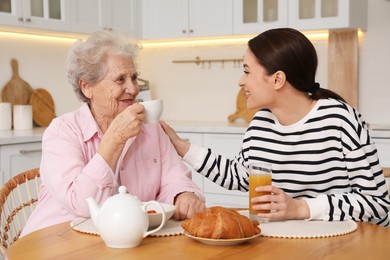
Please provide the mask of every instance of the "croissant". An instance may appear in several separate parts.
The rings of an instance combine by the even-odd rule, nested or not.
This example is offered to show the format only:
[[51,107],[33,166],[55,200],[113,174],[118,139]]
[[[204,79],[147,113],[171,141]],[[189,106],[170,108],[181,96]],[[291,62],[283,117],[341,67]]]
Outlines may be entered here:
[[203,212],[197,213],[190,219],[184,220],[181,225],[183,229],[193,236],[206,238],[219,239],[230,239],[250,237],[260,233],[261,232],[258,221],[252,220],[236,211],[237,210],[229,209],[219,206],[215,206],[207,209]]

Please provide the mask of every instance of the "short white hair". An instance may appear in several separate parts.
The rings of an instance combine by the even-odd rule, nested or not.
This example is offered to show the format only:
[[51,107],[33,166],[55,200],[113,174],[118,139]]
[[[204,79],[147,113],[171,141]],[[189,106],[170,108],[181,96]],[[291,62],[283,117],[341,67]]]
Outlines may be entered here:
[[84,80],[89,83],[93,84],[101,80],[105,74],[105,68],[107,57],[110,55],[118,55],[132,59],[134,62],[137,52],[141,49],[141,45],[134,39],[125,33],[115,32],[107,30],[103,30],[92,33],[86,40],[77,40],[70,48],[68,52],[67,63],[67,77],[69,82],[73,87],[76,94],[81,101],[87,102],[88,100],[82,92],[79,84],[80,80]]

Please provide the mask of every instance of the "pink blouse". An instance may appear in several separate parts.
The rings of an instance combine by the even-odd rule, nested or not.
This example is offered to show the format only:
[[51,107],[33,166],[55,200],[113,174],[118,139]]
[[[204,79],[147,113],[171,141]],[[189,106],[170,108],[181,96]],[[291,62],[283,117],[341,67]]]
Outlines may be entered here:
[[37,206],[23,229],[22,236],[39,229],[62,222],[74,220],[79,217],[90,217],[86,199],[92,196],[100,204],[117,192],[118,185],[125,185],[129,193],[136,196],[142,201],[156,200],[160,202],[173,204],[175,195],[185,191],[193,192],[204,201],[204,197],[200,190],[191,179],[191,171],[185,166],[175,150],[168,137],[158,123],[152,124],[145,124],[137,137],[128,140],[122,152],[118,170],[119,180],[115,179],[115,174],[105,161],[97,152],[100,143],[103,135],[99,129],[93,117],[87,104],[83,104],[79,109],[54,119],[44,134],[42,142],[42,158],[40,169],[42,184],[40,188],[39,198]]

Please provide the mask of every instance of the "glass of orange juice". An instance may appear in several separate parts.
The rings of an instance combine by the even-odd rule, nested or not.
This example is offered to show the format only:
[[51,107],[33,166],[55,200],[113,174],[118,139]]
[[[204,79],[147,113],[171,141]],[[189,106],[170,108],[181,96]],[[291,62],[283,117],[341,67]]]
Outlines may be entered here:
[[251,198],[269,194],[269,192],[256,192],[255,189],[259,186],[272,185],[272,168],[271,164],[261,163],[254,163],[249,165],[249,214],[251,219],[257,220],[261,222],[265,222],[269,220],[257,217],[257,213],[269,213],[269,210],[254,210],[253,207],[254,203],[251,202]]

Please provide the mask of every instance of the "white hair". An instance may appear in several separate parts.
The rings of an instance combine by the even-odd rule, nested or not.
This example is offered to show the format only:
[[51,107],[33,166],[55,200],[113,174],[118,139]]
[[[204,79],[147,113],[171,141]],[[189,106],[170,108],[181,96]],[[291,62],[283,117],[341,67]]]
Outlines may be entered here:
[[107,30],[102,30],[91,34],[85,41],[77,40],[69,49],[67,60],[67,77],[69,82],[73,87],[79,99],[83,101],[89,101],[82,92],[79,84],[81,79],[89,83],[94,83],[99,81],[105,76],[105,70],[106,60],[109,55],[118,55],[132,59],[134,61],[136,55],[141,46],[140,44],[126,34]]

